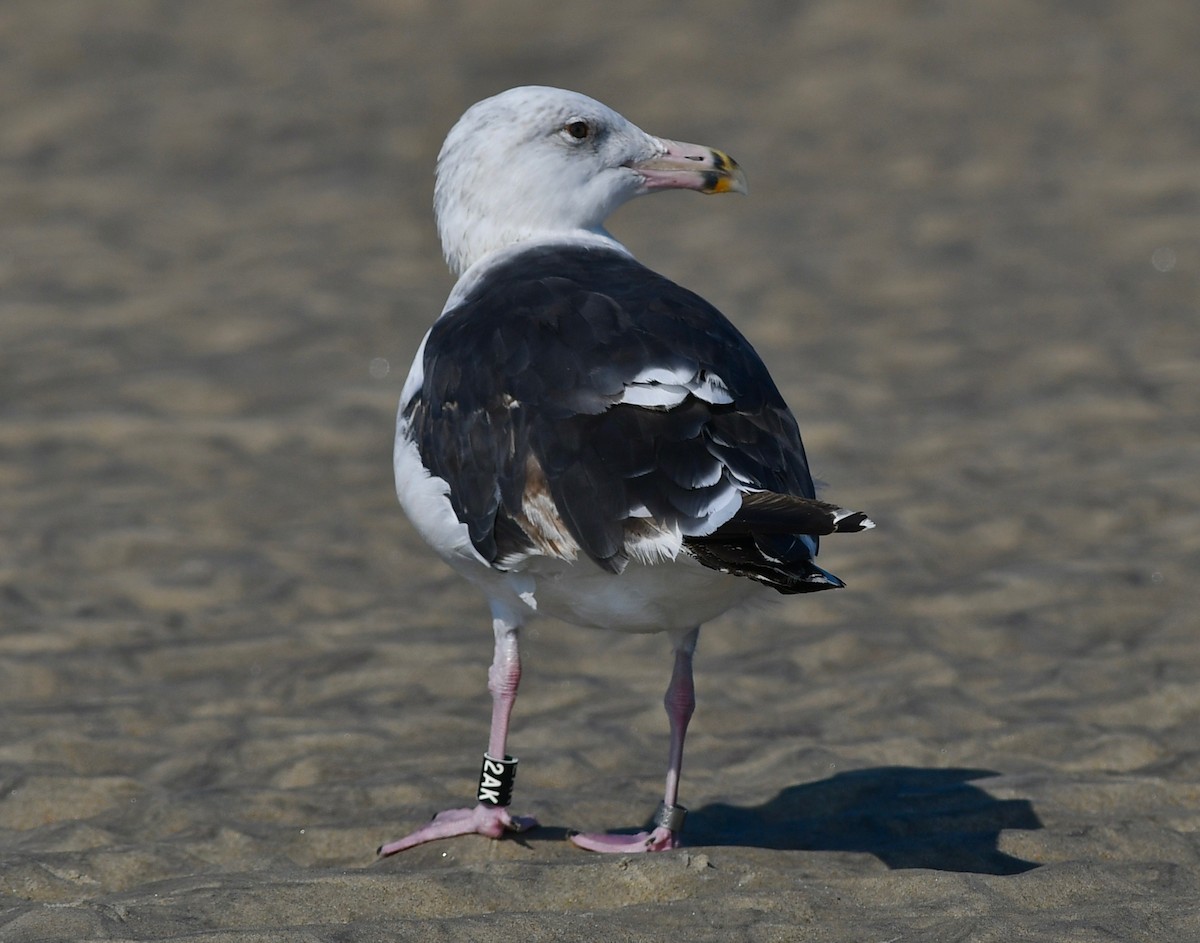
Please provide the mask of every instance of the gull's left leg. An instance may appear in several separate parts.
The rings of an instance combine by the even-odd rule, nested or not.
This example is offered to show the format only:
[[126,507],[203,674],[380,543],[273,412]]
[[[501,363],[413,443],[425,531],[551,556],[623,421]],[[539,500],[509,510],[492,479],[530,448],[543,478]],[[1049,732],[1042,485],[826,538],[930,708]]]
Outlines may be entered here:
[[679,846],[679,835],[687,810],[677,804],[679,783],[686,732],[695,707],[695,698],[692,663],[699,632],[698,627],[673,636],[675,658],[672,676],[664,700],[670,726],[670,750],[664,797],[654,818],[655,828],[650,832],[642,832],[632,835],[596,834],[578,834],[571,836],[571,841],[579,847],[599,852],[636,852],[670,850]]
[[501,838],[507,831],[520,832],[537,825],[535,818],[512,816],[507,809],[517,760],[507,756],[506,743],[510,717],[515,702],[521,674],[519,651],[520,621],[508,613],[493,609],[493,626],[495,641],[494,659],[489,671],[489,687],[493,700],[493,707],[488,752],[485,756],[477,796],[478,804],[472,808],[450,809],[437,814],[429,823],[405,837],[379,847],[378,854],[384,857],[433,840],[469,834],[479,834],[492,838]]

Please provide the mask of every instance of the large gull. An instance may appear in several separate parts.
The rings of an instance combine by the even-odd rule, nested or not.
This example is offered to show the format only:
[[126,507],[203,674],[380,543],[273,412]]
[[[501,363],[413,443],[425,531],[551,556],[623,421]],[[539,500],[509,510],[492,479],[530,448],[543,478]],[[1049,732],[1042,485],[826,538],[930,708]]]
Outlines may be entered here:
[[529,616],[544,613],[575,624],[639,633],[666,632],[674,649],[674,666],[664,702],[671,730],[665,793],[647,833],[572,835],[575,845],[597,851],[656,851],[677,847],[686,811],[677,801],[684,740],[695,702],[691,663],[701,625],[767,588],[786,594],[842,587],[843,582],[814,563],[819,535],[871,528],[867,516],[817,501],[796,422],[756,352],[732,324],[708,302],[639,264],[603,227],[609,214],[635,196],[667,189],[744,193],[746,180],[736,162],[718,150],[654,137],[589,96],[554,88],[521,86],[473,105],[452,128],[438,158],[434,210],[446,259],[459,280],[419,349],[401,395],[393,460],[399,501],[420,534],[449,565],[483,592],[490,604],[495,646],[488,680],[494,709],[474,807],[444,811],[410,835],[378,849],[383,856],[435,839],[473,833],[495,838],[534,827],[535,819],[509,813],[517,760],[508,753],[508,728],[521,674],[518,637]]

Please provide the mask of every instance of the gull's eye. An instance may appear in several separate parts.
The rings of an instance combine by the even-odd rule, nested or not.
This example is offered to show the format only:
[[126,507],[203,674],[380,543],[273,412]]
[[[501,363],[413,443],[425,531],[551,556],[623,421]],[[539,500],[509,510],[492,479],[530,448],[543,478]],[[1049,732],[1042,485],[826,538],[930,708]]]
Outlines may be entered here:
[[591,127],[588,122],[582,119],[575,118],[567,122],[564,126],[563,131],[570,138],[576,140],[584,140],[590,136],[592,132]]

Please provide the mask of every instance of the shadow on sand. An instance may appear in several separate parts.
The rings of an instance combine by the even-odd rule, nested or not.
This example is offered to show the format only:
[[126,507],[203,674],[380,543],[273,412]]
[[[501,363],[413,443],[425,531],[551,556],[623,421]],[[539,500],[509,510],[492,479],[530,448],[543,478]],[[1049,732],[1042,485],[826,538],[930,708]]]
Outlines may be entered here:
[[750,846],[773,849],[854,851],[871,853],[892,869],[917,868],[1002,875],[1022,873],[1039,865],[1001,852],[996,845],[1002,829],[1039,829],[1043,826],[1028,800],[997,800],[971,782],[998,774],[980,769],[928,769],[908,767],[879,767],[841,773],[820,782],[790,786],[762,805],[750,807],[716,803],[692,810],[687,821],[687,844],[698,846]]

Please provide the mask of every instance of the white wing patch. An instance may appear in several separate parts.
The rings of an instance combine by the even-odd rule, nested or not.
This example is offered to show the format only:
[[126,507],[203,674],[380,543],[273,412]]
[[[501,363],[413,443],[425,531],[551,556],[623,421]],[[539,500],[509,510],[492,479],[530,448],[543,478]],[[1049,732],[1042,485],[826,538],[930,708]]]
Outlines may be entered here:
[[669,409],[679,405],[690,395],[710,404],[728,404],[734,401],[726,383],[717,375],[702,369],[655,366],[644,370],[626,383],[623,394],[617,402],[646,408]]
[[644,565],[652,565],[676,559],[682,548],[683,534],[679,527],[648,520],[631,521],[627,522],[624,545],[625,550],[631,560]]

